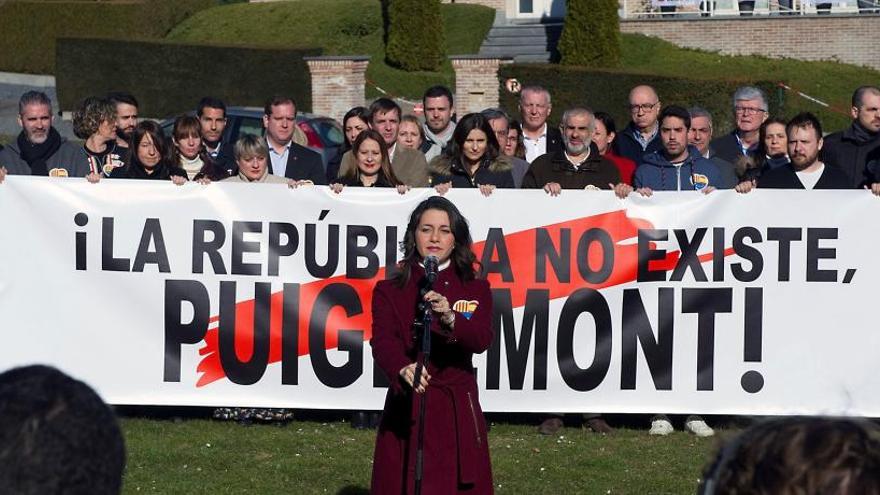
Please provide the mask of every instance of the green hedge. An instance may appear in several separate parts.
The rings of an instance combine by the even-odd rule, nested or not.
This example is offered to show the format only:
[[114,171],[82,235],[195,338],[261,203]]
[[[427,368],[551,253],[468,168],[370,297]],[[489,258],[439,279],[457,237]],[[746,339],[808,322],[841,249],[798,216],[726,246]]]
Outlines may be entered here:
[[[648,84],[656,89],[663,105],[679,104],[686,107],[697,105],[709,111],[713,117],[715,137],[733,129],[733,115],[731,98],[736,88],[745,84],[752,84],[764,90],[770,101],[770,115],[785,116],[785,109],[774,83],[765,81],[701,80],[642,74],[616,70],[608,70],[546,65],[516,64],[502,67],[499,73],[502,82],[508,78],[515,78],[523,85],[538,85],[546,87],[552,95],[552,108],[551,121],[558,123],[565,109],[575,106],[586,106],[596,111],[602,110],[612,114],[619,129],[623,127],[631,120],[627,109],[629,89],[640,84]],[[518,96],[502,90],[501,106],[514,115],[518,115]]]
[[23,1],[0,2],[0,71],[5,71],[38,74],[53,74],[55,68],[56,38],[84,36],[121,40],[134,38],[147,39],[162,37],[177,24],[195,12],[215,5],[215,0],[142,0],[135,2],[95,2],[59,1],[55,2]]
[[276,94],[289,95],[297,99],[299,110],[311,110],[311,86],[308,68],[302,57],[320,55],[319,48],[271,49],[214,45],[200,45],[153,41],[125,41],[69,38],[58,40],[56,80],[59,103],[63,110],[73,110],[84,97],[120,90],[129,91],[139,99],[141,115],[156,117],[172,116],[194,108],[201,97],[209,95],[223,99],[229,105],[262,106],[265,99]]
[[618,0],[568,0],[567,5],[567,13],[558,46],[562,64],[578,66],[612,68],[620,65],[621,43],[618,8]]
[[408,71],[437,71],[445,59],[444,48],[445,42],[443,29],[438,29],[442,24],[440,0],[387,0],[383,7],[387,16],[387,33],[386,56],[389,65]]

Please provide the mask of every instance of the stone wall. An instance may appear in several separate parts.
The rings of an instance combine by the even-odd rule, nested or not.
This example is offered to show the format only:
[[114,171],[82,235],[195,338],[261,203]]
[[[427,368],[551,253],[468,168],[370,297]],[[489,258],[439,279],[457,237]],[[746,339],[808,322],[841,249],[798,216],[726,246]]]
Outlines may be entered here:
[[369,61],[369,56],[325,56],[321,57],[306,57],[311,79],[312,103],[312,113],[331,117],[341,121],[345,113],[352,107],[363,105],[365,101],[365,74]]
[[643,34],[660,38],[680,46],[718,52],[730,55],[760,55],[775,58],[790,58],[804,60],[833,60],[880,70],[880,59],[877,48],[880,44],[880,15],[782,16],[738,17],[734,18],[672,19],[620,20],[621,32]]
[[450,56],[455,73],[455,105],[457,114],[462,115],[473,112],[478,112],[486,108],[497,107],[499,103],[499,92],[500,84],[498,76],[499,65],[510,61],[501,59],[476,56]]

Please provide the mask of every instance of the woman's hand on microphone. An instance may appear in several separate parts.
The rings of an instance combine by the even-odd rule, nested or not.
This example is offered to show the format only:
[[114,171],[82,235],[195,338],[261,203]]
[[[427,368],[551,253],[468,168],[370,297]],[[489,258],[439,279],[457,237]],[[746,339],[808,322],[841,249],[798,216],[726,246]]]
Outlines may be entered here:
[[417,387],[413,387],[413,383],[415,376],[415,370],[418,363],[411,363],[400,370],[399,374],[407,384],[414,388],[417,393],[424,393],[428,385],[431,378],[424,366],[422,369],[420,379],[420,383]]
[[429,291],[424,296],[424,300],[430,303],[432,311],[433,311],[439,315],[440,322],[448,326],[452,327],[454,320],[454,314],[447,298],[434,291]]
[[431,309],[442,317],[452,310],[446,297],[432,290],[426,293],[423,297],[424,301],[430,303]]

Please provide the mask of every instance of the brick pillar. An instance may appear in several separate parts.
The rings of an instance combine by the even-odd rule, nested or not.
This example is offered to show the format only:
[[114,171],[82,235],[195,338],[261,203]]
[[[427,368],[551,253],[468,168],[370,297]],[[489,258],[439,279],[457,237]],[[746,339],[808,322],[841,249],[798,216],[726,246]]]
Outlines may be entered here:
[[365,101],[365,72],[369,63],[369,56],[320,56],[316,57],[304,57],[309,69],[311,76],[312,113],[331,117],[341,122],[346,112],[352,107],[364,105]]
[[508,59],[503,59],[474,55],[454,56],[450,57],[455,73],[455,106],[458,116],[473,112],[478,112],[486,108],[494,108],[499,106],[499,86],[498,71],[501,64],[512,62]]

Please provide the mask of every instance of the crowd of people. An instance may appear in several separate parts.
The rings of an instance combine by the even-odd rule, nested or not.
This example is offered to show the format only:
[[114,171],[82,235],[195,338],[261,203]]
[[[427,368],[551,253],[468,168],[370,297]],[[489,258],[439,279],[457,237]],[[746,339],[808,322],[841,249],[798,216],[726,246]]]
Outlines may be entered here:
[[411,187],[435,187],[441,194],[450,188],[473,187],[488,195],[496,188],[539,188],[554,196],[566,189],[612,189],[622,197],[634,191],[646,195],[655,190],[697,190],[767,188],[870,188],[879,181],[880,90],[872,86],[859,87],[852,96],[852,125],[826,136],[818,119],[807,112],[787,121],[769,115],[767,99],[760,89],[747,86],[738,89],[732,98],[735,128],[730,134],[714,137],[712,114],[700,107],[663,106],[654,88],[644,85],[631,89],[628,106],[631,120],[620,130],[609,113],[581,107],[565,108],[558,128],[547,124],[552,108],[550,91],[531,85],[521,90],[518,120],[494,107],[456,118],[453,93],[442,85],[427,89],[422,100],[424,119],[403,112],[392,99],[379,98],[366,107],[354,107],[342,118],[344,141],[337,154],[324,164],[320,156],[306,146],[308,140],[296,124],[296,100],[280,95],[266,101],[263,118],[264,136],[240,136],[238,142],[225,142],[226,106],[222,100],[206,96],[197,104],[196,115],[178,116],[169,135],[152,120],[139,120],[137,99],[126,92],[87,98],[73,114],[73,130],[82,143],[65,140],[54,128],[50,100],[43,92],[25,92],[19,102],[20,134],[0,152],[0,175],[46,175],[56,177],[85,177],[94,183],[104,178],[132,178],[170,181],[180,184],[189,181],[285,182],[292,187],[329,184],[338,193],[345,187],[396,187],[403,195]]
[[[558,128],[547,123],[553,107],[548,89],[530,85],[521,90],[518,120],[495,107],[457,117],[452,92],[441,85],[427,89],[422,100],[424,119],[404,114],[396,101],[381,97],[366,107],[353,107],[343,119],[344,144],[325,165],[320,155],[310,149],[296,123],[296,101],[288,96],[275,96],[265,102],[262,136],[244,134],[234,142],[225,141],[226,103],[207,96],[198,103],[195,114],[177,117],[169,136],[156,122],[138,119],[138,101],[124,92],[85,99],[73,115],[73,129],[81,143],[66,140],[54,129],[51,100],[43,93],[33,91],[22,94],[19,104],[20,135],[0,151],[0,183],[7,174],[84,178],[93,183],[118,179],[166,180],[180,185],[192,180],[206,185],[216,181],[278,183],[292,188],[325,186],[340,194],[348,187],[394,187],[400,195],[416,187],[434,187],[441,195],[453,188],[473,188],[488,196],[498,189],[542,189],[551,197],[570,189],[611,190],[623,199],[633,193],[651,197],[654,191],[695,191],[706,194],[716,189],[732,189],[745,194],[756,188],[795,189],[868,189],[880,196],[880,89],[870,85],[856,89],[852,97],[852,123],[846,129],[826,135],[818,118],[807,112],[786,120],[769,115],[767,97],[756,87],[744,86],[733,94],[734,131],[715,138],[711,113],[699,107],[664,106],[654,88],[642,84],[630,90],[628,108],[631,120],[620,130],[609,113],[581,107],[566,108]],[[455,276],[444,283],[488,290],[467,267],[470,238],[454,204],[435,201],[411,218],[407,234],[412,237],[405,263],[414,264],[427,253],[445,252],[445,263],[453,263]],[[389,375],[398,374],[406,385],[423,393],[428,382],[416,383],[411,361],[403,362],[394,335],[374,331],[374,355]],[[445,328],[453,359],[469,361],[471,353],[484,351],[489,341],[470,342],[462,353],[452,305],[445,296],[425,294]],[[388,410],[403,418],[410,409],[391,403],[384,418],[364,412],[355,413],[354,427],[380,427],[378,452],[400,461],[401,452],[394,433]],[[475,381],[435,368],[439,385],[447,374],[450,394],[476,395]],[[393,306],[416,290],[406,278],[397,285],[376,289]],[[713,435],[713,429],[698,415],[684,418],[685,429],[699,436]],[[652,418],[651,435],[667,435],[675,429],[669,417],[661,414]],[[614,431],[599,413],[584,414],[587,426],[600,434]],[[555,434],[564,424],[562,415],[549,415],[538,428],[542,434]],[[486,441],[486,423],[475,418],[476,453]],[[474,477],[492,476],[480,456]],[[288,418],[289,412],[277,411],[261,416]],[[452,400],[449,415],[464,414]],[[484,307],[491,307],[491,298],[481,292]],[[443,221],[428,223],[439,211]],[[462,320],[457,325],[469,328],[472,324]],[[396,473],[379,474],[396,480]],[[471,414],[480,407],[470,402]]]

